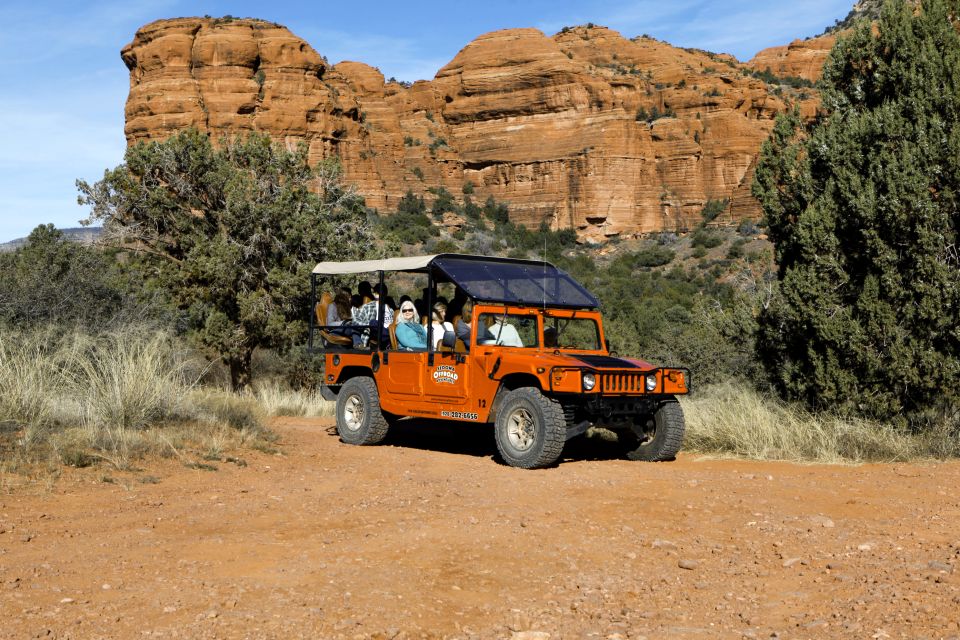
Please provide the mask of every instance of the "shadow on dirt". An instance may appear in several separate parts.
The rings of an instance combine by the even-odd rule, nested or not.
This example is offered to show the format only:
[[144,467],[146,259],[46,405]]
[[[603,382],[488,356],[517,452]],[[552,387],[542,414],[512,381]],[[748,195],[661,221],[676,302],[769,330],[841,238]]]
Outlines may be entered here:
[[[391,426],[383,445],[477,457],[487,457],[502,463],[497,450],[492,424],[466,424],[458,422],[413,418],[398,421]],[[604,438],[585,435],[567,441],[560,459],[561,463],[581,461],[623,459],[624,455],[618,443]]]

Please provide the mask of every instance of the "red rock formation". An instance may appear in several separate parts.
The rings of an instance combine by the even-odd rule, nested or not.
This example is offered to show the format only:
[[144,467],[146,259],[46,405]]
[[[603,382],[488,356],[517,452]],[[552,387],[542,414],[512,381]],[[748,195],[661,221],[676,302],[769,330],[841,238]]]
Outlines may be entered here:
[[746,65],[757,71],[769,70],[775,75],[781,77],[794,77],[806,79],[815,82],[819,80],[823,66],[829,53],[836,41],[836,34],[832,33],[805,40],[796,40],[788,45],[764,49],[756,54]]
[[466,182],[473,183],[478,201],[490,195],[510,203],[511,217],[528,225],[574,226],[584,238],[688,228],[700,221],[700,211],[708,199],[732,199],[724,220],[758,216],[759,208],[748,194],[754,160],[784,102],[732,57],[678,48],[647,38],[628,39],[603,27],[566,29],[551,38],[532,28],[487,33],[469,44],[430,81],[420,81],[408,88],[394,82],[386,83],[381,72],[360,62],[344,62],[332,67],[311,47],[282,27],[262,21],[187,18],[154,22],[140,29],[121,54],[130,71],[131,87],[126,109],[127,142],[161,139],[182,128],[193,125],[217,135],[258,129],[289,143],[306,141],[314,161],[335,154],[342,159],[347,179],[356,184],[370,206],[389,212],[408,189],[418,193],[442,184],[457,195]]

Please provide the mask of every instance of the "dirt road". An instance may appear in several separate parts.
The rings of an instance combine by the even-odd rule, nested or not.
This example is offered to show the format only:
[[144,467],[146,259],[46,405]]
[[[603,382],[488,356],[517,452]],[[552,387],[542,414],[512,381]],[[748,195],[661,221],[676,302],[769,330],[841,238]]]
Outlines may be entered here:
[[0,496],[0,637],[7,638],[588,638],[960,638],[960,463],[834,467],[704,460],[685,454],[675,463],[645,464],[614,459],[607,442],[571,442],[557,468],[527,472],[497,464],[491,431],[438,424],[402,424],[382,447],[343,446],[332,432],[329,420],[287,419],[277,424],[283,454],[242,453],[247,466],[215,462],[216,470],[192,470],[168,460],[129,475],[88,468],[65,475],[50,492],[15,492]]

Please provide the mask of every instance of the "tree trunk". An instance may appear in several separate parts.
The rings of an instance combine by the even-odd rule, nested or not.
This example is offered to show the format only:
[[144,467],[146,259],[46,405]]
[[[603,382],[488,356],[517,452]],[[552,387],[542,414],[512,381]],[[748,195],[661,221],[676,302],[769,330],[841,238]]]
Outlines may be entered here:
[[251,363],[253,350],[249,349],[237,357],[228,358],[231,380],[231,384],[233,392],[242,392],[250,389],[251,379]]

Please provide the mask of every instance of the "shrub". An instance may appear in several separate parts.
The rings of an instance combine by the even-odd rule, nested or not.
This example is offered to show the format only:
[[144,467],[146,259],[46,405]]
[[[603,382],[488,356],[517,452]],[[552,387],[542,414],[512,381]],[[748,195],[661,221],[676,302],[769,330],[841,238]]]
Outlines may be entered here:
[[376,226],[381,235],[395,239],[404,244],[412,245],[424,243],[429,239],[434,229],[429,218],[426,213],[426,206],[423,198],[414,194],[412,190],[408,190],[399,203],[395,214],[378,217]]
[[701,228],[695,231],[692,235],[691,244],[694,247],[702,247],[706,249],[714,248],[719,246],[723,243],[723,239],[719,232]]
[[447,239],[441,239],[431,242],[428,246],[428,251],[432,253],[455,253],[459,252],[459,245],[451,240]]
[[465,195],[463,200],[462,211],[464,216],[475,223],[481,223],[483,211],[482,208],[472,201],[469,195]]
[[635,257],[637,265],[643,267],[656,267],[666,265],[673,261],[676,252],[666,247],[660,246],[653,246],[641,250],[636,253]]
[[433,189],[428,189],[436,196],[431,208],[431,214],[436,218],[441,218],[444,212],[453,212],[457,210],[457,205],[451,193],[445,187],[441,186],[439,188]]
[[0,334],[0,422],[11,421],[24,425],[27,444],[33,440],[33,436],[52,423],[55,399],[63,394],[64,381],[62,376],[63,364],[55,342],[51,344],[54,337],[52,333],[42,332],[17,332],[8,330]]
[[866,22],[838,42],[825,65],[821,82],[823,114],[808,124],[796,112],[780,115],[757,163],[753,193],[761,202],[775,249],[781,282],[779,294],[761,316],[760,347],[770,378],[787,398],[802,400],[812,408],[841,407],[855,415],[891,421],[910,421],[918,428],[928,428],[921,416],[942,403],[960,406],[960,293],[957,252],[960,223],[960,136],[945,133],[960,131],[960,38],[950,18],[956,15],[957,2],[930,0],[917,7],[892,1],[885,3],[878,23]]
[[483,207],[483,215],[496,224],[509,222],[509,212],[507,203],[497,202],[491,194],[487,199]]
[[48,323],[94,327],[103,327],[115,319],[122,322],[124,316],[152,313],[134,298],[135,294],[145,295],[137,277],[123,271],[113,253],[68,240],[63,232],[49,224],[36,227],[28,236],[26,244],[12,253],[0,254],[0,322],[10,327],[29,328]]
[[744,255],[744,247],[747,242],[746,238],[739,238],[732,244],[728,250],[726,257],[729,260],[734,260],[742,258]]
[[729,203],[729,199],[708,199],[701,212],[704,224],[711,222],[717,218],[721,214],[725,211]]
[[760,231],[757,225],[753,220],[745,219],[739,223],[737,230],[738,233],[743,236],[756,236]]

